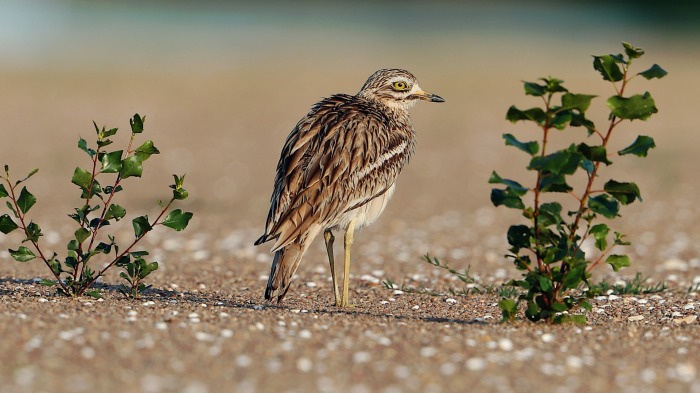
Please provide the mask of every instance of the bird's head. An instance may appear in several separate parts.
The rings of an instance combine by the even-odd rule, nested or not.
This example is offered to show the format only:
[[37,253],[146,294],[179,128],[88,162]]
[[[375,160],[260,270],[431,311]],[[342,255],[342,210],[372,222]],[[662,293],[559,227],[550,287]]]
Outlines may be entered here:
[[424,91],[419,85],[416,78],[408,71],[401,69],[380,69],[370,76],[358,94],[358,96],[371,100],[378,101],[390,107],[395,108],[407,109],[412,107],[420,100],[432,102],[444,102],[444,99],[437,95]]

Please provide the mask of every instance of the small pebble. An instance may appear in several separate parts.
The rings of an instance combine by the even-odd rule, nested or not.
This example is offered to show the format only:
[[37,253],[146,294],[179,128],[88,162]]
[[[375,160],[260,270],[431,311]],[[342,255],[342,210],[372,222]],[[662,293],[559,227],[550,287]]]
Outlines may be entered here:
[[683,318],[673,319],[674,323],[679,324],[685,323],[687,324],[691,324],[696,322],[698,318],[697,315],[690,315]]
[[302,372],[310,372],[313,368],[313,362],[309,359],[305,357],[302,357],[297,360],[296,365],[298,370]]
[[371,356],[369,352],[364,351],[360,351],[353,354],[353,362],[356,363],[367,363],[371,360]]
[[482,358],[476,357],[472,358],[471,358],[466,361],[466,368],[470,371],[479,371],[483,370],[486,366],[486,360]]
[[210,334],[205,332],[196,332],[195,334],[195,338],[199,341],[213,341],[214,337]]
[[512,351],[514,346],[512,341],[510,339],[506,338],[502,338],[498,340],[498,347],[503,351],[507,352]]
[[550,343],[554,341],[555,337],[553,334],[549,333],[545,333],[541,335],[541,340],[546,343]]
[[457,302],[457,300],[452,298],[446,298],[445,301],[446,303],[451,304],[456,304]]
[[634,322],[643,320],[644,318],[644,316],[640,315],[634,315],[636,316],[632,316],[628,317],[628,321]]

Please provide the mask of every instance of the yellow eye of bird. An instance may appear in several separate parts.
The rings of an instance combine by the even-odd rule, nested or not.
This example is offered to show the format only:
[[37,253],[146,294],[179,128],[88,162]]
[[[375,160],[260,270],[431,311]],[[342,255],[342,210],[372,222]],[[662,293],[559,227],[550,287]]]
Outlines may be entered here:
[[407,90],[408,86],[406,82],[398,81],[397,82],[393,82],[393,84],[392,85],[394,89],[398,91],[402,91]]

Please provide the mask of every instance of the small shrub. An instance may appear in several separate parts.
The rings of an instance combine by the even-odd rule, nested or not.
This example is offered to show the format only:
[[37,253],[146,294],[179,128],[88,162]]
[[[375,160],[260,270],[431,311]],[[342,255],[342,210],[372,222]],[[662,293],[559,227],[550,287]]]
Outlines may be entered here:
[[[524,271],[523,278],[509,283],[527,292],[516,299],[503,299],[499,304],[505,321],[516,317],[521,300],[526,303],[525,316],[532,321],[545,320],[553,322],[585,322],[585,315],[569,314],[581,308],[591,310],[583,294],[575,295],[573,290],[587,284],[591,269],[605,262],[616,271],[631,264],[628,255],[612,253],[616,246],[628,245],[625,235],[610,228],[602,219],[613,220],[619,216],[620,207],[642,199],[636,183],[609,179],[601,186],[603,169],[611,165],[613,156],[630,156],[646,157],[649,149],[655,147],[654,139],[640,134],[632,141],[629,132],[620,136],[630,139],[629,145],[615,153],[611,151],[612,136],[623,122],[647,119],[658,111],[650,93],[626,95],[629,83],[638,76],[648,79],[661,78],[667,74],[658,64],[635,75],[630,71],[632,63],[645,53],[642,49],[623,42],[624,54],[594,56],[593,67],[613,87],[615,94],[606,101],[609,112],[607,124],[601,129],[585,115],[595,95],[575,94],[564,87],[563,81],[555,78],[542,78],[537,82],[524,82],[524,94],[540,99],[543,106],[522,110],[511,105],[505,118],[514,123],[520,121],[530,122],[540,130],[540,140],[523,142],[511,134],[503,134],[505,143],[530,156],[527,168],[534,176],[534,185],[527,187],[493,172],[488,182],[504,187],[492,189],[491,200],[494,205],[520,210],[528,223],[509,226],[507,233],[510,255],[518,270]],[[571,132],[587,131],[583,141],[552,152],[551,140],[565,130]],[[597,251],[594,255],[586,255],[581,245],[591,237]],[[581,181],[582,187],[574,189],[576,179]],[[532,197],[527,202],[522,198],[527,195]]]
[[[9,165],[4,165],[4,176],[0,176],[0,198],[9,198],[6,205],[12,215],[4,214],[0,216],[0,232],[7,234],[17,229],[24,233],[25,238],[19,248],[8,250],[17,262],[26,262],[39,258],[49,269],[54,279],[42,279],[42,284],[51,286],[57,285],[60,292],[70,296],[80,296],[84,294],[99,297],[99,291],[92,288],[94,283],[115,265],[123,269],[119,276],[127,283],[125,293],[136,298],[146,287],[142,280],[159,267],[156,261],[147,261],[148,252],[134,249],[148,232],[160,225],[179,231],[185,229],[192,217],[192,213],[170,208],[174,201],[187,199],[189,193],[183,188],[184,176],[173,175],[172,198],[166,203],[159,202],[160,212],[153,221],[145,214],[132,219],[134,238],[121,247],[112,234],[103,235],[104,228],[123,219],[126,215],[126,210],[114,202],[116,194],[124,191],[124,179],[142,176],[144,162],[151,156],[160,152],[149,139],[138,147],[134,145],[136,137],[144,131],[143,125],[144,119],[137,114],[130,120],[131,136],[127,149],[110,151],[105,148],[114,143],[109,138],[115,135],[119,129],[101,129],[93,122],[97,138],[95,147],[89,147],[87,141],[80,137],[77,147],[89,156],[91,164],[88,169],[76,168],[70,181],[79,188],[81,204],[68,216],[78,224],[67,245],[66,257],[60,260],[57,253],[47,253],[40,244],[40,239],[43,235],[40,226],[26,216],[37,200],[23,184],[39,170],[34,170],[25,177],[16,181],[11,180]],[[106,265],[100,269],[93,268],[98,259]],[[103,187],[98,178],[104,183],[109,185]]]

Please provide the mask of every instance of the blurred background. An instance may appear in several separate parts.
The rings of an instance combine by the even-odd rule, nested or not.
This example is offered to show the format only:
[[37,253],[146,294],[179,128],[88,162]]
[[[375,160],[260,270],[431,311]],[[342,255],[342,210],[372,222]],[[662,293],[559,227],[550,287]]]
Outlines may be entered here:
[[275,167],[284,139],[298,120],[322,97],[341,92],[354,94],[375,69],[391,67],[407,68],[419,78],[422,87],[447,99],[445,104],[419,104],[412,112],[419,139],[417,153],[400,178],[398,189],[383,218],[357,238],[357,244],[369,250],[391,246],[390,232],[399,236],[395,261],[414,261],[427,251],[449,259],[459,267],[512,268],[503,258],[506,228],[520,219],[516,212],[491,207],[488,179],[492,170],[527,184],[526,158],[503,144],[501,134],[512,131],[524,139],[537,137],[533,129],[505,122],[506,109],[512,104],[527,108],[540,102],[523,94],[522,81],[548,76],[560,77],[573,92],[599,95],[591,114],[602,125],[605,121],[604,100],[615,92],[592,68],[592,54],[621,53],[623,40],[647,50],[634,69],[637,73],[658,62],[670,73],[664,80],[635,80],[629,93],[651,91],[661,112],[648,122],[635,122],[621,127],[615,147],[626,147],[638,132],[653,136],[658,146],[647,159],[624,158],[609,168],[612,178],[639,183],[645,203],[624,207],[618,229],[630,234],[639,268],[653,273],[656,265],[678,259],[691,269],[698,256],[697,234],[698,157],[697,94],[700,89],[700,7],[696,2],[604,1],[469,2],[369,1],[346,2],[160,1],[147,2],[0,0],[0,163],[10,165],[16,179],[37,166],[40,170],[29,186],[39,200],[36,214],[51,213],[55,229],[71,221],[55,211],[68,212],[76,202],[77,188],[67,185],[75,167],[89,164],[76,145],[78,138],[93,139],[93,119],[99,126],[120,127],[117,142],[126,145],[130,118],[136,112],[147,117],[144,138],[153,139],[162,153],[146,162],[143,181],[128,181],[126,207],[141,210],[155,207],[155,200],[168,197],[172,173],[186,173],[191,198],[184,207],[195,212],[191,237],[207,235],[222,248],[248,250],[237,254],[267,262],[266,250],[251,251],[250,243],[262,233]]

